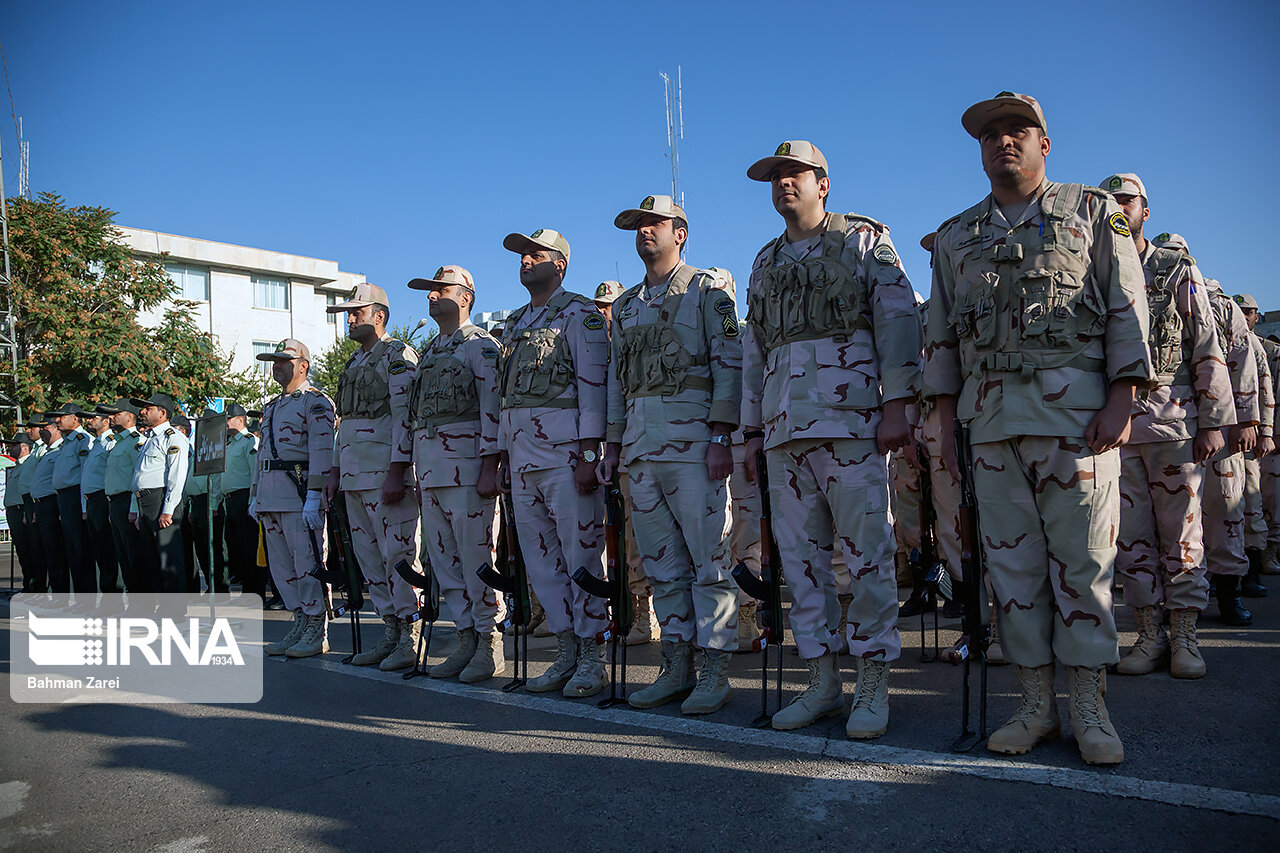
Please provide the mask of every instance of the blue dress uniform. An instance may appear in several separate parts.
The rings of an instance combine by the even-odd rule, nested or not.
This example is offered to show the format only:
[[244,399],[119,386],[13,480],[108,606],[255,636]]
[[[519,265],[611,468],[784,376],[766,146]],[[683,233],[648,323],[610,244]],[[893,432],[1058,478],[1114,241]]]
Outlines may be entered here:
[[[128,519],[131,511],[133,471],[140,448],[144,440],[135,426],[119,430],[115,435],[115,441],[107,455],[104,478],[104,490],[106,495],[112,539],[125,591],[136,591],[139,543],[139,529]],[[137,417],[139,410],[126,398],[120,398],[110,405],[97,406],[97,413],[109,416],[127,412]]]
[[[84,520],[85,506],[81,491],[83,465],[91,450],[93,439],[81,425],[63,432],[63,446],[56,460],[53,475],[53,485],[57,494],[57,503],[71,584],[77,594],[77,606],[93,603],[92,598],[97,588],[92,558],[87,547],[87,532]],[[82,414],[82,409],[74,403],[66,403],[56,411],[45,413],[50,417]],[[85,594],[91,597],[87,603],[84,598]]]
[[63,541],[57,495],[53,482],[54,466],[66,443],[59,431],[55,439],[51,433],[43,451],[36,461],[30,484],[30,491],[35,504],[35,516],[44,558],[34,591],[39,592],[67,593],[71,585],[67,574],[66,551]]
[[[133,475],[132,490],[135,497],[130,509],[138,515],[139,543],[137,581],[139,593],[186,593],[183,543],[181,534],[182,500],[185,485],[189,443],[186,437],[166,420],[152,427],[151,434],[140,447]],[[159,405],[171,411],[172,402],[161,394],[149,400],[131,400],[136,406]],[[165,527],[160,526],[161,515],[172,515],[172,523]]]
[[35,466],[29,464],[36,458],[30,453],[22,457],[18,445],[25,444],[30,451],[33,442],[20,432],[10,443],[16,463],[6,470],[5,511],[15,554],[23,577],[22,592],[32,592],[30,584],[32,573],[36,565],[38,552],[32,550],[32,532],[28,527],[26,521],[25,495],[22,486],[24,475]]
[[[37,521],[36,502],[31,493],[38,461],[44,454],[47,448],[43,439],[38,436],[32,437],[30,432],[33,428],[37,430],[39,425],[32,420],[23,426],[27,437],[32,438],[31,452],[23,468],[18,484],[23,500],[23,510],[22,517],[27,533],[30,562],[24,574],[28,592],[42,593],[47,591],[47,577],[44,548]],[[40,577],[44,579],[37,586],[37,581]]]
[[96,562],[98,573],[98,590],[103,593],[118,593],[119,568],[110,523],[108,498],[105,488],[107,459],[116,442],[116,436],[108,429],[96,436],[82,467],[81,478],[81,491],[86,507],[86,528],[89,561]]

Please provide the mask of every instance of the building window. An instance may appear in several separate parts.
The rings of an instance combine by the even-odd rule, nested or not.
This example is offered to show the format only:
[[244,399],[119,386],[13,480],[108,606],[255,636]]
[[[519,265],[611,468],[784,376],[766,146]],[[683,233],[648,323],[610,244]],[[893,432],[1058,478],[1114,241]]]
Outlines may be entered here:
[[[325,295],[326,303],[326,307],[337,305],[337,294],[328,293]],[[332,325],[336,325],[338,315],[335,313],[326,313],[327,322]]]
[[210,271],[206,268],[173,263],[165,265],[165,270],[178,287],[182,298],[188,300],[206,302],[210,300]]
[[266,374],[270,373],[273,362],[267,361],[257,361],[257,355],[264,353],[270,353],[275,351],[276,346],[275,342],[258,341],[254,340],[252,345],[255,364],[262,373]]
[[288,280],[256,275],[252,277],[254,289],[254,307],[289,310],[289,285]]

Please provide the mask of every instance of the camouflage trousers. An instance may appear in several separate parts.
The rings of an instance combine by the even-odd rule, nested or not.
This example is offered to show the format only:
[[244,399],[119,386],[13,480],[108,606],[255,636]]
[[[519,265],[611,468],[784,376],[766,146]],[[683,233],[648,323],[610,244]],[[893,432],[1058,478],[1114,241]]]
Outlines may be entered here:
[[496,499],[480,497],[473,485],[425,488],[421,490],[423,546],[457,629],[473,628],[480,633],[492,633],[505,615],[505,605],[496,591],[486,585],[477,574],[477,570],[494,563],[494,529],[496,521]]
[[1280,546],[1280,451],[1263,458],[1260,462],[1262,503],[1264,518],[1267,525],[1267,543],[1272,546]]
[[[779,548],[783,571],[793,598],[790,621],[800,657],[810,659],[847,648],[855,656],[892,661],[900,656],[901,642],[897,626],[897,590],[893,558],[895,546],[890,508],[888,456],[878,453],[873,439],[797,439],[769,449],[766,454],[770,483],[773,532]],[[839,637],[840,609],[832,560],[834,540],[839,537],[851,578],[852,603],[848,606],[846,637]]]
[[1205,574],[1205,552],[1201,510],[1204,482],[1204,467],[1194,461],[1193,439],[1124,445],[1120,450],[1121,462],[1120,490],[1121,500],[1120,520],[1115,567],[1123,579],[1125,605],[1136,607],[1163,605],[1167,610],[1186,609],[1203,610],[1208,603],[1208,584]]
[[310,534],[314,533],[321,563],[327,558],[327,542],[324,530],[309,531],[304,524],[302,512],[264,512],[258,514],[263,530],[263,538],[273,583],[287,612],[302,609],[305,614],[314,616],[326,613],[324,584],[310,574],[316,563]]
[[[735,466],[728,482],[731,520],[730,547],[730,566],[734,567],[743,562],[751,573],[759,577],[761,554],[761,506],[758,487],[747,480],[743,445],[734,443],[731,448]],[[739,588],[738,595],[739,604],[748,604],[755,600]]]
[[1225,450],[1214,457],[1205,468],[1204,496],[1202,509],[1207,569],[1209,574],[1243,576],[1248,573],[1248,562],[1245,552],[1244,519],[1245,468],[1243,454],[1224,455]]
[[1268,539],[1268,524],[1263,504],[1261,462],[1249,453],[1245,458],[1245,489],[1243,503],[1245,522],[1244,536],[1246,549],[1265,549]]
[[636,539],[632,518],[630,492],[630,481],[627,470],[623,469],[619,473],[619,486],[623,496],[624,507],[626,512],[625,527],[625,543],[629,590],[632,596],[648,598],[653,594]]
[[898,550],[905,554],[921,546],[921,495],[920,472],[908,462],[904,451],[895,451],[890,457],[892,491],[891,492],[891,508],[894,521],[894,532]]
[[420,530],[418,505],[409,490],[397,504],[383,504],[380,489],[344,491],[352,537],[352,548],[368,587],[369,598],[379,616],[410,616],[418,610],[417,593],[414,587],[401,578],[394,568],[403,559],[416,572],[422,572],[419,557]]
[[570,579],[578,569],[584,567],[597,578],[605,577],[602,533],[603,529],[604,501],[600,489],[588,495],[579,495],[574,482],[574,472],[568,465],[555,468],[517,473],[513,475],[512,494],[518,535],[529,581],[544,609],[548,629],[557,634],[571,629],[578,638],[593,638],[607,627],[607,600],[589,595]]
[[738,614],[737,587],[731,576],[727,485],[724,481],[710,482],[704,462],[649,461],[642,458],[629,463],[631,515],[638,543],[653,590],[653,605],[663,639],[695,642],[702,649],[733,650],[737,645]]
[[926,415],[921,431],[923,445],[928,456],[934,507],[936,517],[935,536],[940,554],[951,576],[957,580],[961,579],[959,514],[960,492],[960,483],[954,472],[947,471],[941,466],[943,441],[954,445],[955,435],[949,430],[943,432],[939,412],[935,409]]
[[988,573],[996,602],[1003,650],[1008,659],[1019,666],[1038,667],[1060,660],[1066,666],[1101,667],[1118,661],[1118,644],[1111,595],[1119,518],[1119,451],[1094,454],[1083,441],[1039,436],[1025,436],[973,445],[973,477]]

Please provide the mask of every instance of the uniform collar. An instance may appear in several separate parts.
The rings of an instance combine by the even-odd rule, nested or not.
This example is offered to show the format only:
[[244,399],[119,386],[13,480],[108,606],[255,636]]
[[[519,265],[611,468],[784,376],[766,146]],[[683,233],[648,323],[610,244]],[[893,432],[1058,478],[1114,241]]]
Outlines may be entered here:
[[1032,198],[1018,217],[1018,221],[1013,223],[1008,222],[995,199],[993,194],[989,194],[986,200],[985,216],[995,224],[1004,226],[1011,230],[1042,213],[1041,203],[1044,195],[1053,184],[1046,176],[1042,181]]
[[63,444],[65,440],[65,436],[60,438],[56,441],[46,446],[48,450],[55,450]]

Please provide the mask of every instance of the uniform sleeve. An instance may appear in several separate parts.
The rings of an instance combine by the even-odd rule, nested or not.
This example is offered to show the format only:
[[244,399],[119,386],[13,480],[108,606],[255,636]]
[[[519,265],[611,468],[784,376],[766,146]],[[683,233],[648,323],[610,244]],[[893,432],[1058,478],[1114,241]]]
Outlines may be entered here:
[[954,303],[955,287],[954,275],[945,228],[940,230],[935,242],[932,279],[927,326],[923,354],[923,396],[930,397],[942,395],[959,396],[963,387],[958,338],[948,319]]
[[412,433],[409,423],[409,412],[411,389],[417,366],[417,354],[411,347],[403,346],[398,352],[388,346],[388,383],[391,413],[390,463],[412,463]]
[[[261,472],[262,464],[260,463],[253,465],[249,490],[250,501],[256,498],[257,489]],[[260,420],[263,433],[265,436],[268,430],[272,428],[271,422],[272,408],[275,400],[267,403],[264,407],[262,416]]]
[[1253,425],[1259,422],[1258,372],[1249,342],[1250,333],[1242,312],[1234,302],[1225,296],[1215,297],[1215,302],[1226,315],[1227,339],[1223,345],[1235,398],[1235,411],[1236,423],[1242,425]]
[[182,499],[187,474],[189,446],[187,438],[179,431],[175,431],[169,439],[165,454],[165,494],[160,514],[173,514]]
[[1191,264],[1180,288],[1180,297],[1185,300],[1187,308],[1183,313],[1189,341],[1191,345],[1190,362],[1196,399],[1198,424],[1201,429],[1213,429],[1231,425],[1235,419],[1234,400],[1225,357],[1218,339],[1207,290],[1195,266]]
[[221,504],[223,500],[223,494],[221,486],[221,474],[216,473],[208,475],[208,492],[210,505],[216,510]]
[[882,403],[897,400],[913,401],[918,398],[921,388],[920,354],[922,345],[920,319],[913,289],[886,229],[877,232],[861,259],[873,317],[873,333],[879,361]]
[[1094,239],[1090,271],[1102,297],[1105,313],[1105,355],[1108,383],[1135,379],[1141,388],[1151,387],[1154,376],[1148,344],[1149,318],[1145,280],[1137,250],[1126,225],[1122,227],[1123,213],[1112,197],[1088,194],[1086,200],[1094,230]]
[[[502,337],[497,339],[499,353],[496,365],[496,377],[495,386],[497,393],[497,406],[493,415],[498,419],[497,442],[497,450],[499,454],[507,452],[506,432],[501,427],[501,417],[503,386],[504,377],[508,352],[505,340],[506,334],[506,328],[504,328]],[[508,318],[509,324],[512,318]]]
[[1260,435],[1271,436],[1273,432],[1275,403],[1273,386],[1266,353],[1257,335],[1250,333],[1250,344],[1253,351],[1258,376],[1259,400],[1259,424],[1258,429]]
[[500,398],[497,385],[498,377],[499,350],[497,342],[490,336],[486,335],[475,338],[468,361],[469,366],[475,378],[477,399],[479,406],[479,418],[480,432],[478,453],[481,457],[495,455],[499,452],[499,420]]
[[317,392],[307,394],[305,402],[306,407],[305,420],[307,433],[308,463],[307,490],[322,490],[327,478],[327,474],[333,463],[333,452],[336,416],[333,401],[322,393]]
[[621,330],[617,317],[618,302],[615,300],[613,318],[610,322],[609,348],[610,354],[607,370],[607,413],[606,442],[621,444],[626,424],[626,405],[618,373],[618,366],[620,362],[621,340]]
[[[743,322],[741,326],[742,356],[742,383],[740,425],[743,430],[761,430],[763,426],[762,401],[764,386],[765,356],[764,349],[751,322]],[[749,305],[753,287],[758,286],[762,276],[761,270],[768,255],[767,248],[758,254],[748,281],[747,296]]]
[[742,386],[742,342],[737,308],[734,298],[734,281],[729,272],[717,269],[701,277],[703,284],[701,295],[701,306],[709,351],[709,365],[712,382],[712,396],[708,420],[737,427],[741,414]]
[[578,304],[568,321],[565,333],[575,369],[578,410],[578,434],[581,441],[604,439],[606,432],[607,386],[607,372],[609,360],[609,343],[602,316],[594,306]]

